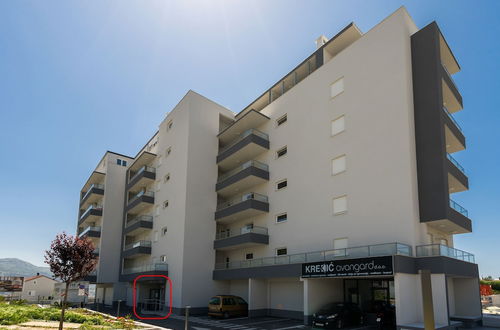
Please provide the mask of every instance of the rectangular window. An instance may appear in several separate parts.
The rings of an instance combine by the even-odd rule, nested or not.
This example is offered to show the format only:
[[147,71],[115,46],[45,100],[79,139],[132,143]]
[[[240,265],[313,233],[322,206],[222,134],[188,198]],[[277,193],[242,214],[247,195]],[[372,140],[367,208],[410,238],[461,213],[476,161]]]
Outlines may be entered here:
[[253,259],[253,253],[247,253],[245,257],[247,259],[245,260],[249,260]]
[[165,263],[167,262],[167,256],[166,255],[162,255],[161,257],[160,255],[160,262]]
[[122,162],[122,166],[126,166],[127,165],[127,161],[123,160]]
[[344,131],[345,129],[345,116],[343,115],[339,117],[331,122],[331,135],[334,136]]
[[169,205],[169,201],[167,200],[163,202],[163,208],[167,208]]
[[346,169],[346,157],[347,156],[343,155],[332,160],[332,174],[335,175],[344,172]]
[[287,187],[287,179],[283,179],[285,180],[278,181],[276,184],[276,189],[279,190],[283,189]]
[[277,248],[276,251],[276,255],[278,256],[287,255],[287,248],[285,247],[281,247],[283,248]]
[[281,223],[287,221],[287,213],[283,213],[276,216],[276,221],[277,223]]
[[122,160],[121,159],[117,159],[117,165],[122,165]]
[[279,126],[283,124],[287,121],[287,114],[284,115],[280,117],[276,120],[276,126]]
[[333,98],[337,96],[343,92],[344,90],[344,79],[343,77],[331,84],[330,88],[331,94],[331,98]]
[[347,196],[339,196],[341,197],[334,198],[333,201],[333,209],[334,215],[337,215],[342,214],[347,212]]
[[276,151],[276,155],[278,159],[279,158],[287,154],[287,146],[285,146]]

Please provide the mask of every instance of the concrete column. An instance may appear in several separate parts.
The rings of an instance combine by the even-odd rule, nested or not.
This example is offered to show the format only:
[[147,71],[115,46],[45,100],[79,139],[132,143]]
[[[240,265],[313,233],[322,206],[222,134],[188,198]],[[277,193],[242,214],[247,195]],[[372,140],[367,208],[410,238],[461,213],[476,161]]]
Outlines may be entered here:
[[248,287],[248,303],[249,317],[263,316],[267,314],[268,304],[268,285],[267,280],[263,279],[259,279],[249,278]]
[[431,272],[428,270],[420,270],[421,285],[423,308],[424,326],[425,330],[435,330],[434,310],[433,305]]

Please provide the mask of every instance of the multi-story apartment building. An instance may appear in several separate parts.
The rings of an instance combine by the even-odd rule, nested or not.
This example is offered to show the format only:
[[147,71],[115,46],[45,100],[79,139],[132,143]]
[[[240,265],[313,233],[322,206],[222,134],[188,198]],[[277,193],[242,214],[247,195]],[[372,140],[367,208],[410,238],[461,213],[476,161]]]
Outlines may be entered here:
[[[477,265],[472,254],[454,248],[453,235],[471,232],[471,223],[466,210],[450,199],[454,194],[468,189],[468,180],[463,168],[450,154],[465,149],[465,138],[452,113],[462,109],[462,98],[451,76],[461,68],[435,22],[419,30],[405,10],[401,8],[363,35],[352,22],[330,40],[320,36],[315,52],[238,114],[190,90],[160,125],[158,131],[133,159],[108,152],[82,190],[80,227],[90,238],[100,225],[100,261],[97,273],[97,299],[109,303],[119,300],[133,301],[132,281],[139,275],[168,275],[172,282],[172,306],[175,313],[182,313],[184,306],[191,305],[193,312],[206,312],[208,299],[215,294],[236,294],[249,302],[249,316],[269,315],[299,318],[309,323],[312,315],[326,302],[352,301],[368,312],[373,300],[383,300],[395,305],[398,326],[418,328],[433,315],[437,327],[451,327],[453,320],[474,320],[481,316]],[[161,279],[151,278],[138,282],[136,296],[140,309],[149,311],[169,302],[169,286]],[[103,205],[92,221],[85,218],[88,205]],[[92,190],[95,198],[86,197]]]

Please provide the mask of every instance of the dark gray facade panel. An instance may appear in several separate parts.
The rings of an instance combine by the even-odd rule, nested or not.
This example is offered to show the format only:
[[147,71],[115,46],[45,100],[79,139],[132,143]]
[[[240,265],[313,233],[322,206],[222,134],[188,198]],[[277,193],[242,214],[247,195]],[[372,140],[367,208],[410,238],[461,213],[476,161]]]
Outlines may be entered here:
[[441,65],[441,74],[443,78],[443,79],[450,89],[458,101],[459,105],[460,103],[461,109],[463,106],[463,100],[461,95],[449,74],[446,71],[442,64]]
[[455,276],[472,277],[479,277],[478,268],[477,264],[467,262],[443,256],[427,257],[418,257],[394,256],[394,267],[395,273],[417,274],[419,270],[429,270],[434,274],[443,274]]
[[131,181],[127,184],[127,190],[128,190],[132,187],[139,181],[143,178],[147,178],[153,180],[157,179],[156,178],[156,173],[145,170],[141,174],[136,177]]
[[237,279],[260,278],[298,277],[300,277],[302,272],[302,264],[289,264],[285,265],[278,265],[257,267],[234,269],[214,270],[213,275],[213,280],[230,280]]
[[101,236],[101,232],[96,230],[90,230],[83,236],[87,237],[91,237],[98,238]]
[[255,233],[247,233],[241,235],[227,238],[214,241],[214,249],[218,249],[223,248],[249,243],[265,244],[269,244],[269,236],[267,235]]
[[128,227],[127,227],[123,230],[124,234],[130,233],[131,232],[139,228],[153,229],[153,222],[151,221],[139,221],[134,224]]
[[254,176],[267,180],[269,180],[269,172],[265,170],[252,166],[251,166],[235,174],[221,182],[216,184],[216,191],[218,191],[239,181],[245,178],[250,176]]
[[215,220],[229,216],[248,209],[254,209],[259,210],[265,212],[269,212],[269,203],[251,199],[244,201],[215,212]]
[[103,195],[104,195],[104,189],[96,188],[98,187],[93,187],[92,189],[91,187],[91,192],[85,196],[85,198],[80,201],[80,205],[84,203],[92,194]]
[[125,258],[133,256],[139,254],[151,254],[151,247],[140,246],[122,252],[122,257]]
[[443,109],[444,117],[443,115],[444,121],[444,122],[451,131],[464,147],[466,147],[466,139],[462,132],[451,119],[449,116]]
[[96,283],[97,279],[97,276],[95,275],[88,275],[83,278],[84,281],[87,281],[91,283]]
[[447,160],[447,164],[448,172],[453,176],[462,184],[468,189],[469,188],[468,177],[454,164],[448,159]]
[[269,149],[269,141],[261,137],[254,134],[251,134],[240,141],[231,147],[227,150],[218,155],[216,160],[217,162],[218,163],[225,159],[248,144],[253,143],[257,144],[267,149]]
[[95,209],[91,209],[84,217],[79,220],[78,224],[80,224],[86,220],[89,216],[102,216],[102,210]]
[[447,219],[448,219],[454,223],[467,230],[470,232],[472,231],[472,222],[469,218],[465,216],[453,209],[453,208],[449,207],[447,211]]
[[121,274],[119,277],[121,282],[132,282],[140,275],[161,275],[168,276],[168,271],[148,271],[146,272],[137,273],[131,274]]
[[143,202],[146,203],[154,204],[154,197],[148,196],[143,195],[135,200],[131,203],[126,206],[126,212],[127,212],[132,209],[139,204]]

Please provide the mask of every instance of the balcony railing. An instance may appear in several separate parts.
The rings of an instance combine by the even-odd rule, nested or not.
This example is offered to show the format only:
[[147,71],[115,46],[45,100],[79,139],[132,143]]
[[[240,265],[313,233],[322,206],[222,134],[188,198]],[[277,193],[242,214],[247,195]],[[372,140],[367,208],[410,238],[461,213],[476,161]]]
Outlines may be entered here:
[[266,140],[269,140],[269,138],[268,134],[267,134],[255,129],[248,129],[237,137],[237,139],[228,145],[224,147],[219,150],[219,154],[227,150],[242,140],[246,137],[253,134],[258,136]]
[[437,244],[430,244],[428,245],[416,246],[416,256],[419,257],[440,256],[444,256],[452,258],[459,260],[475,263],[475,258],[473,254],[457,249],[443,245]]
[[217,211],[224,209],[242,202],[249,200],[255,200],[268,203],[268,198],[267,196],[251,192],[253,193],[248,193],[238,197],[231,200],[220,203],[217,207]]
[[468,217],[468,213],[467,209],[463,208],[462,206],[451,199],[450,200],[450,207],[456,211],[467,217]]
[[447,158],[463,173],[465,174],[465,170],[463,166],[455,159],[449,154],[447,154]]
[[456,90],[458,90],[457,86],[452,76],[445,65],[442,62],[441,64],[442,66],[449,77]]
[[102,184],[92,184],[87,190],[83,196],[82,196],[81,200],[84,200],[90,193],[94,188],[104,190],[104,185]]
[[142,191],[140,192],[131,198],[128,202],[128,204],[130,204],[139,198],[143,196],[147,196],[155,198],[154,197],[154,192],[150,191]]
[[127,228],[138,222],[144,221],[149,222],[153,222],[153,216],[149,215],[140,215],[142,216],[138,216],[132,219],[127,222],[125,228]]
[[123,269],[122,273],[123,275],[141,273],[145,272],[160,271],[168,271],[168,264],[164,263],[155,263],[153,264],[149,264],[135,267],[125,268]]
[[443,106],[443,109],[448,116],[457,127],[459,130],[463,132],[462,128],[461,127],[456,120],[453,115],[449,112],[447,108]]
[[95,248],[93,251],[93,254],[98,255],[99,255],[100,249],[99,248]]
[[90,231],[94,231],[101,232],[101,227],[99,226],[91,226],[87,227],[77,236],[82,237]]
[[149,172],[156,173],[156,168],[148,166],[142,166],[129,180],[129,182],[131,182],[142,173],[146,171]]
[[125,245],[124,250],[124,251],[139,247],[151,247],[151,241],[142,240],[129,244]]
[[215,265],[215,269],[230,269],[256,267],[290,264],[327,261],[350,258],[354,258],[374,256],[399,255],[412,256],[412,247],[408,245],[400,243],[387,243],[382,244],[330,250],[297,254],[262,258],[249,260],[218,263]]
[[255,167],[266,171],[269,171],[268,165],[257,161],[252,160],[246,162],[232,170],[219,176],[218,180],[218,184],[224,180],[240,172],[247,168],[251,167]]
[[216,234],[216,240],[224,239],[226,238],[243,235],[249,233],[253,233],[265,235],[268,235],[268,229],[265,227],[254,226],[252,227],[244,227],[240,228],[237,230],[233,230],[221,232]]
[[84,218],[90,211],[94,209],[98,210],[102,210],[102,205],[90,205],[82,214],[80,217],[80,219]]

